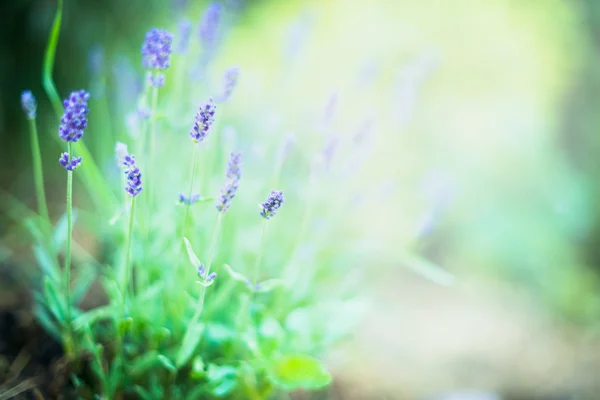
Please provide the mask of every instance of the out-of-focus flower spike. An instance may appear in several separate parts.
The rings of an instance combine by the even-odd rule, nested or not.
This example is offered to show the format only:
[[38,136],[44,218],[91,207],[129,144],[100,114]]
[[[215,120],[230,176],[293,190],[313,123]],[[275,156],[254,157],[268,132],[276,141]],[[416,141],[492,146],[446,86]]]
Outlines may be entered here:
[[24,111],[29,119],[35,119],[36,115],[37,105],[36,100],[31,91],[27,90],[22,92],[21,97],[21,104]]
[[283,192],[282,190],[272,190],[265,201],[260,205],[261,209],[260,215],[264,218],[269,219],[274,216],[275,216],[277,212],[282,205],[284,201]]

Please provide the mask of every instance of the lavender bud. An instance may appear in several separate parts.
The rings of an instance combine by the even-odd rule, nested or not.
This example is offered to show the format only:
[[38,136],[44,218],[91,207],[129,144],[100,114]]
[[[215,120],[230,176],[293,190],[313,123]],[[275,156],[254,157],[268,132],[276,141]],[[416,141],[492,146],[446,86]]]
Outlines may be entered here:
[[203,279],[205,278],[206,270],[204,264],[200,264],[197,269],[197,273],[199,277]]
[[80,157],[73,157],[70,161],[69,158],[69,154],[65,152],[64,151],[59,159],[59,164],[69,171],[73,171],[81,164],[82,158]]
[[235,196],[239,186],[239,182],[241,178],[241,164],[242,160],[241,153],[232,152],[230,156],[227,172],[227,180],[221,191],[220,197],[217,202],[216,207],[219,212],[226,212],[230,206],[232,200]]
[[189,47],[189,41],[191,33],[191,24],[190,20],[184,18],[180,20],[178,27],[178,31],[177,52],[181,54],[186,53]]
[[123,167],[125,159],[128,155],[128,150],[127,145],[121,142],[116,142],[115,149],[115,155],[117,163],[117,165],[121,168]]
[[127,193],[134,197],[138,195],[142,191],[141,173],[139,169],[136,164],[135,157],[132,155],[126,155],[123,164],[126,170],[124,170],[127,180],[125,189]]
[[200,194],[196,193],[194,193],[188,198],[185,194],[181,193],[179,193],[179,202],[182,204],[188,205],[192,205],[198,202],[200,198]]
[[224,102],[228,100],[237,84],[238,78],[239,78],[240,68],[238,67],[232,67],[225,71],[224,76],[224,83],[223,92],[219,99],[220,102]]
[[148,72],[147,75],[147,79],[149,83],[150,86],[153,87],[159,88],[165,85],[165,75],[161,73],[157,73],[155,76],[152,72]]
[[211,49],[215,46],[217,37],[217,32],[223,8],[220,4],[214,2],[209,4],[204,14],[199,27],[199,35],[202,43],[206,49]]
[[89,111],[87,104],[90,96],[89,93],[84,90],[72,92],[69,98],[65,99],[63,103],[65,109],[59,129],[59,135],[62,140],[69,142],[76,142],[80,140],[83,135],[84,131],[87,126],[87,120],[86,116]]
[[216,277],[218,275],[214,272],[210,273],[206,278],[206,281],[208,282],[212,282]]
[[167,69],[170,65],[170,58],[172,51],[171,47],[173,38],[172,34],[165,30],[153,28],[146,34],[144,43],[142,47],[143,66],[148,69]]
[[284,201],[283,191],[279,190],[272,190],[265,202],[261,204],[261,210],[260,215],[265,218],[268,219],[276,215],[277,211],[281,206]]
[[191,137],[196,143],[201,142],[205,139],[207,133],[214,121],[214,116],[216,107],[211,97],[207,102],[200,106],[198,111],[196,115],[194,125],[190,134]]
[[22,92],[21,97],[21,101],[22,107],[26,114],[28,119],[36,119],[36,114],[37,104],[34,96],[31,91],[27,90]]

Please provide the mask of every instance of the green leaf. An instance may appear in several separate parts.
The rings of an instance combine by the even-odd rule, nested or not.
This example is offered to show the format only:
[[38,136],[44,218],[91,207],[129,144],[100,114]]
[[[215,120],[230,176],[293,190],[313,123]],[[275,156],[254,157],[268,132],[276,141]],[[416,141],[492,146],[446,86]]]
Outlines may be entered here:
[[99,320],[111,318],[114,312],[114,306],[110,305],[106,305],[85,312],[79,316],[73,321],[73,325],[75,330],[79,330],[87,325],[91,325],[95,322]]
[[233,270],[228,264],[224,264],[224,267],[226,271],[227,271],[231,278],[235,280],[244,283],[249,289],[252,284],[250,279],[244,275]]
[[44,327],[45,331],[49,333],[55,340],[60,341],[61,339],[61,335],[59,329],[56,325],[52,320],[52,318],[44,308],[44,307],[39,304],[36,304],[33,311],[38,321]]
[[454,275],[430,261],[413,254],[406,253],[401,256],[401,263],[432,282],[445,286],[449,286],[453,285],[455,280]]
[[211,385],[210,391],[214,396],[223,397],[231,393],[237,385],[237,370],[234,366],[226,365],[209,364],[207,372],[207,378]]
[[201,379],[205,377],[206,376],[206,372],[204,371],[205,365],[201,356],[195,356],[192,362],[192,367],[190,373],[190,377],[194,379]]
[[73,291],[73,300],[75,304],[78,304],[83,298],[88,291],[91,285],[94,281],[97,275],[96,269],[90,266],[89,264],[85,264],[78,269],[79,273],[75,281]]
[[199,343],[202,336],[204,329],[204,324],[198,324],[198,325],[188,330],[185,335],[180,349],[177,355],[176,360],[176,365],[178,368],[182,366],[187,362],[194,352]]
[[134,378],[136,378],[142,375],[146,372],[154,367],[158,362],[158,352],[155,350],[150,350],[134,360],[128,368],[129,375]]
[[33,247],[33,252],[37,262],[44,275],[50,279],[55,282],[59,282],[59,271],[57,265],[53,259],[42,245],[37,245]]
[[331,376],[319,361],[311,357],[303,355],[287,355],[275,359],[271,368],[270,375],[275,384],[285,390],[308,389],[318,389],[327,386],[331,381]]
[[152,397],[150,393],[140,385],[134,385],[133,388],[134,392],[143,400],[152,400]]
[[53,283],[48,277],[44,277],[44,295],[46,299],[47,304],[50,310],[56,319],[61,323],[64,321],[63,306],[62,302],[57,293],[56,288]]
[[160,364],[161,365],[171,373],[176,373],[177,369],[173,363],[165,356],[161,354],[160,353],[157,357],[157,358]]
[[119,330],[121,334],[121,335],[125,335],[126,332],[130,329],[133,324],[133,318],[131,317],[125,317],[124,319],[123,317],[119,323]]
[[199,260],[194,251],[188,239],[184,237],[184,241],[189,259],[194,269],[198,268],[201,264],[200,260]]
[[278,287],[283,286],[284,286],[285,282],[284,280],[280,279],[269,279],[262,282],[261,282],[257,285],[256,292],[263,293],[271,291]]

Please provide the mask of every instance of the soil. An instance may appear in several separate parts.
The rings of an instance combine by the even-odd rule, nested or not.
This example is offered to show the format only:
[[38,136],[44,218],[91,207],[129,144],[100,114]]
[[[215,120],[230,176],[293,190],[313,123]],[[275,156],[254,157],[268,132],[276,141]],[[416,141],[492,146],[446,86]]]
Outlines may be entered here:
[[61,345],[44,331],[32,314],[32,298],[29,291],[25,288],[20,286],[7,272],[8,268],[0,266],[0,400],[15,399],[68,399],[67,380],[69,369],[69,365],[65,360]]

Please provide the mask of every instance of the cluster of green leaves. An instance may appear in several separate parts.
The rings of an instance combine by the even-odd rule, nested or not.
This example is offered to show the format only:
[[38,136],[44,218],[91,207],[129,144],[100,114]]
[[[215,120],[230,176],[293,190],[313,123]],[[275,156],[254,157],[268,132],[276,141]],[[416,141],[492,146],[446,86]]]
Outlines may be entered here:
[[[322,154],[306,159],[290,152],[286,140],[263,143],[264,162],[248,162],[244,167],[240,192],[228,214],[219,214],[212,205],[224,180],[227,155],[232,150],[251,150],[253,138],[238,138],[234,146],[221,131],[227,125],[252,126],[253,120],[227,120],[226,103],[219,106],[217,120],[208,140],[201,144],[198,185],[205,196],[190,208],[191,226],[187,229],[185,205],[177,204],[177,192],[188,185],[192,154],[187,133],[193,121],[181,117],[193,109],[199,95],[183,96],[183,84],[194,67],[188,62],[198,55],[176,55],[166,81],[173,82],[158,93],[147,86],[138,98],[138,105],[154,107],[151,119],[139,121],[133,132],[119,131],[113,134],[134,150],[143,172],[144,190],[137,200],[136,215],[118,177],[119,170],[113,158],[94,161],[97,152],[80,142],[73,149],[85,159],[75,175],[93,201],[93,211],[83,208],[73,211],[75,226],[83,226],[104,244],[100,252],[86,251],[76,228],[73,240],[73,274],[70,305],[65,295],[59,258],[69,235],[64,216],[54,225],[12,199],[15,218],[20,214],[35,241],[34,253],[43,275],[43,284],[37,296],[36,315],[47,330],[63,343],[73,367],[72,381],[81,396],[102,398],[135,395],[143,399],[181,398],[268,398],[272,393],[326,387],[332,379],[319,358],[352,329],[364,304],[351,294],[360,279],[346,271],[353,252],[341,238],[337,224],[348,209],[331,203],[323,189],[329,184],[323,180],[328,170]],[[59,118],[63,110],[51,76],[61,19],[61,3],[50,38],[44,71],[44,85]],[[253,205],[263,200],[269,189],[282,185],[288,198],[281,212],[267,225]],[[86,136],[109,129],[109,123],[92,118],[96,109],[107,109],[108,97],[90,101],[90,127]],[[95,286],[108,299],[104,305],[85,310],[79,305]],[[127,267],[127,227],[133,222],[131,260],[133,273],[130,287],[121,285]],[[212,263],[217,274],[215,282],[198,281],[196,271],[200,263]],[[320,220],[319,232],[308,232]],[[248,278],[259,265],[261,273]],[[286,171],[284,166],[299,163]],[[205,86],[206,98],[211,91]]]

